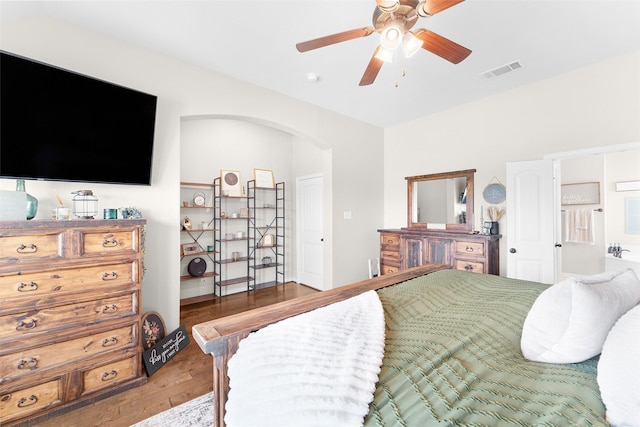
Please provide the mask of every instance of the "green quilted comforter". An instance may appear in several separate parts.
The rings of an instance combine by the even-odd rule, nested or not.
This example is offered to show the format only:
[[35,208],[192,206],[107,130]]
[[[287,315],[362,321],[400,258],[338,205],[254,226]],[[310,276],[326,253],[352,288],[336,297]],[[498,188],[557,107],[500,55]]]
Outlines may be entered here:
[[608,426],[604,418],[604,406],[601,400],[596,380],[597,358],[578,364],[559,365],[525,361],[520,352],[520,340],[523,322],[535,299],[548,285],[453,270],[445,270],[377,291],[385,309],[386,330],[385,355],[375,395],[364,426],[398,426],[421,427],[436,426]]

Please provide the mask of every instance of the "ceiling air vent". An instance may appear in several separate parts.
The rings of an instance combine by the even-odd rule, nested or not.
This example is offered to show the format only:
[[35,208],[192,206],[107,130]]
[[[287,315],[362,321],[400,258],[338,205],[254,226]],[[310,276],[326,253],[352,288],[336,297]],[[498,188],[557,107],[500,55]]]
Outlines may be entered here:
[[486,79],[490,79],[522,68],[522,66],[519,61],[514,61],[514,62],[489,70],[479,74]]

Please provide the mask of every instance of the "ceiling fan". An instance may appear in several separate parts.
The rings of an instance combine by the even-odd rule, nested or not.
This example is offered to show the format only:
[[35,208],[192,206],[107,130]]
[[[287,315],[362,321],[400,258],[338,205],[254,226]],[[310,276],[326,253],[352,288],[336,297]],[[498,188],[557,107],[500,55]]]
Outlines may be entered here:
[[373,14],[373,27],[367,27],[355,29],[299,43],[295,46],[300,53],[342,42],[368,36],[375,32],[379,33],[381,37],[381,43],[374,52],[359,84],[361,86],[373,84],[384,62],[391,62],[396,49],[402,45],[402,50],[405,56],[409,57],[416,53],[421,47],[455,64],[465,59],[472,51],[444,37],[425,29],[410,30],[416,23],[419,17],[430,17],[465,0],[376,0],[377,5]]

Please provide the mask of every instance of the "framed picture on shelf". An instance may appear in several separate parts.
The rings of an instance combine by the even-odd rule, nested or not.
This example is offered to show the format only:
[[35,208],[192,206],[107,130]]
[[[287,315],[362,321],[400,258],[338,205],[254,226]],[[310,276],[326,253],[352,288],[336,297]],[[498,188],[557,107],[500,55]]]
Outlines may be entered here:
[[143,315],[141,325],[142,346],[144,350],[148,350],[165,337],[165,326],[162,317],[156,311],[149,311]]
[[200,248],[198,244],[196,243],[186,243],[181,245],[181,251],[183,256],[190,255],[200,252]]
[[221,170],[221,192],[224,197],[242,197],[242,186],[240,178],[240,172],[236,170]]
[[272,170],[254,168],[254,178],[256,187],[261,188],[274,188],[275,186],[273,174]]

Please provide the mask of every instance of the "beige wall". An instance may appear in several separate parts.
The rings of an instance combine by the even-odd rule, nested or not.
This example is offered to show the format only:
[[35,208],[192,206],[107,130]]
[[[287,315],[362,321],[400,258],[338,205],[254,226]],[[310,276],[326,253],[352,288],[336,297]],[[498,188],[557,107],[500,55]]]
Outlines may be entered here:
[[[406,187],[404,177],[451,170],[476,169],[475,182],[476,187],[475,212],[483,205],[482,190],[495,177],[505,184],[506,162],[541,159],[547,154],[640,141],[640,52],[636,52],[543,81],[390,128],[385,129],[385,198],[384,202],[385,228],[406,226]],[[501,272],[505,275],[507,262],[504,237],[501,242]],[[479,219],[477,214],[473,225],[479,230]],[[507,227],[502,223],[500,228],[504,235]],[[507,216],[504,221],[508,220],[509,208],[507,203]]]

